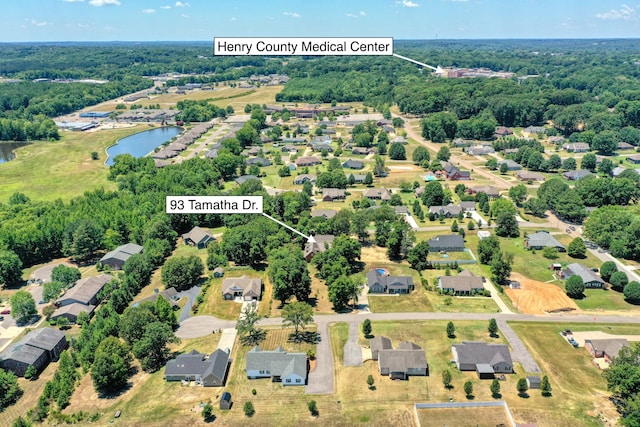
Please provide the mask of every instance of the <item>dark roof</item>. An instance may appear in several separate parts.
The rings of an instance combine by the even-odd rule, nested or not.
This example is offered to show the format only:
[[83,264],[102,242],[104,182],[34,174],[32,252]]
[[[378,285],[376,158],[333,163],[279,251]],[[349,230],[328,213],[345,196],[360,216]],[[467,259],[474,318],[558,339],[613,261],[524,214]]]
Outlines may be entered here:
[[57,329],[49,328],[43,328],[34,330],[28,333],[21,342],[44,350],[51,351],[63,340],[66,339],[65,333]]
[[334,235],[313,235],[315,242],[309,242],[309,241],[305,244],[304,253],[305,258],[310,255],[317,254],[315,253],[323,252],[330,247],[335,237]]
[[556,239],[548,232],[544,231],[540,231],[528,235],[526,239],[529,247],[551,247],[560,248],[565,251],[565,247]]
[[567,171],[563,173],[563,177],[567,179],[576,180],[583,178],[583,177],[593,175],[593,173],[587,170],[573,170],[571,171]]
[[214,238],[210,232],[198,226],[196,226],[187,233],[183,234],[182,238],[186,241],[188,238],[197,244],[210,240],[214,240]]
[[66,293],[55,302],[60,303],[66,300],[75,300],[86,305],[101,291],[106,284],[113,279],[113,276],[105,274],[78,280],[73,287],[66,291]]
[[563,270],[563,275],[566,279],[572,275],[577,275],[581,277],[584,283],[593,282],[598,282],[603,284],[606,283],[589,268],[581,264],[575,263],[567,265],[566,270]]
[[166,365],[165,376],[196,375],[206,376],[213,373],[217,378],[224,379],[229,359],[229,353],[220,349],[218,349],[211,354],[209,358],[205,358],[205,354],[202,354],[194,350],[188,353],[179,355],[175,359],[168,361]]
[[385,349],[391,349],[392,347],[391,340],[388,338],[384,336],[376,336],[370,340],[370,346],[372,353]]
[[457,359],[459,364],[472,364],[476,365],[481,364],[488,364],[492,365],[501,361],[504,361],[511,365],[513,365],[510,353],[508,347],[502,344],[488,344],[483,342],[471,341],[467,341],[460,344],[453,344],[453,348],[458,357]]
[[484,289],[483,281],[482,277],[459,274],[460,275],[454,276],[439,276],[439,287],[442,289],[452,289],[457,292],[470,292],[475,289]]
[[452,234],[450,235],[439,235],[435,237],[428,241],[429,245],[430,251],[435,251],[454,247],[455,248],[464,248],[464,241],[463,237],[458,234]]
[[364,168],[364,162],[357,160],[348,159],[348,160],[341,165],[344,167],[354,169],[360,169]]
[[373,286],[377,284],[382,286],[386,289],[410,289],[413,285],[413,281],[412,277],[408,276],[395,276],[385,275],[380,272],[375,268],[370,270],[367,274],[367,284],[369,287]]

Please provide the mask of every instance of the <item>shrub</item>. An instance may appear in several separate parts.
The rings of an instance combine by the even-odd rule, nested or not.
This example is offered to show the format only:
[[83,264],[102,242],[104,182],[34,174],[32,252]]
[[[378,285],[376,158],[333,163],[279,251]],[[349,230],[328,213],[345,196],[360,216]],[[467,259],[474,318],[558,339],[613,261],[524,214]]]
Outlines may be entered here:
[[248,417],[252,417],[255,413],[255,409],[251,401],[247,401],[244,405],[243,408],[244,414]]
[[558,256],[558,252],[557,248],[553,247],[545,247],[543,250],[543,256],[548,259],[557,259],[559,255]]
[[620,271],[616,271],[616,272],[612,274],[609,281],[612,286],[613,289],[617,291],[623,291],[625,286],[627,285],[629,281],[627,276],[624,272]]
[[308,408],[312,416],[318,416],[319,414],[319,413],[316,402],[315,400],[312,400],[308,402]]

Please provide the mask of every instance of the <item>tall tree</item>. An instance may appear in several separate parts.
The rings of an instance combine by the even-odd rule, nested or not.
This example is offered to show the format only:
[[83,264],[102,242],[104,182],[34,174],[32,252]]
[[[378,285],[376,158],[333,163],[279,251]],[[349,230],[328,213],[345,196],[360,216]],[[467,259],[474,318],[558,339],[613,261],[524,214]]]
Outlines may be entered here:
[[356,296],[359,290],[358,284],[352,279],[346,276],[339,276],[329,287],[329,299],[333,304],[336,311],[344,310],[348,306],[349,300]]
[[6,371],[0,367],[0,411],[3,410],[17,401],[23,393],[18,383],[17,378],[13,372]]
[[490,337],[496,337],[498,331],[498,327],[497,322],[495,318],[491,318],[489,321],[488,330]]
[[566,282],[565,285],[566,294],[572,298],[581,298],[585,289],[583,279],[578,275],[576,274],[569,277]]
[[85,219],[74,222],[70,225],[65,234],[63,244],[63,250],[65,254],[71,257],[74,261],[83,262],[92,259],[97,251],[102,247],[102,242],[104,235],[104,231],[93,219]]
[[453,322],[449,321],[447,324],[446,331],[448,339],[449,338],[455,338],[455,327]]
[[56,266],[52,269],[51,276],[51,280],[57,282],[61,282],[66,287],[68,287],[77,281],[80,280],[81,276],[79,269],[61,264]]
[[452,376],[451,372],[447,369],[442,372],[442,378],[443,384],[446,389],[448,389],[452,388],[451,382],[452,380]]
[[20,290],[10,297],[10,302],[12,314],[16,321],[20,323],[26,322],[36,315],[37,313],[35,300],[29,292],[22,290]]
[[298,301],[306,301],[311,293],[311,279],[309,275],[308,267],[302,252],[299,247],[292,245],[286,245],[279,249],[273,250],[269,256],[269,262],[268,275],[274,287],[274,297],[280,301],[282,305],[290,298],[295,296]]
[[541,390],[542,396],[546,397],[551,396],[552,388],[551,386],[547,375],[542,376],[541,385]]
[[166,287],[173,287],[179,290],[187,289],[195,285],[201,277],[204,272],[204,266],[201,259],[197,256],[191,255],[189,256],[176,256],[167,260],[161,271],[161,278]]
[[493,398],[499,398],[501,397],[500,390],[501,390],[500,383],[498,379],[494,379],[491,384],[490,386],[490,390]]
[[500,242],[498,238],[494,236],[490,236],[479,241],[478,246],[478,254],[480,263],[486,265],[490,264],[494,256],[500,254]]
[[313,309],[307,302],[294,302],[285,306],[282,311],[283,323],[283,327],[294,326],[294,338],[296,342],[300,341],[300,328],[305,329],[306,325],[313,322]]
[[248,346],[256,345],[266,337],[266,332],[255,325],[265,316],[258,315],[257,306],[251,304],[246,307],[236,325],[242,344]]
[[14,286],[18,284],[22,281],[22,263],[17,254],[9,250],[0,250],[0,283],[9,286]]
[[[174,334],[170,325],[162,322],[154,322],[149,324],[145,325],[143,334],[140,340],[135,343],[132,349],[134,354],[140,361],[142,368],[147,371],[154,372],[163,367],[169,354],[169,350],[166,344],[179,342],[179,340]],[[164,298],[158,297],[159,300]]]
[[525,200],[527,196],[527,187],[523,184],[519,184],[514,186],[509,189],[509,196],[517,206],[521,206]]
[[567,253],[570,257],[575,258],[584,258],[586,255],[586,246],[582,238],[578,237],[571,241],[567,248]]
[[423,240],[408,251],[407,259],[412,268],[419,272],[425,270],[429,267],[429,263],[427,259],[429,254],[429,245],[427,241]]
[[121,390],[127,383],[132,360],[128,346],[115,337],[111,336],[104,339],[96,349],[94,362],[91,371],[91,375],[96,391],[106,393]]
[[508,253],[501,252],[493,257],[490,265],[493,279],[496,283],[503,286],[508,283],[508,279],[511,273],[513,262],[513,255]]
[[392,144],[391,145],[389,149],[389,155],[390,159],[395,160],[405,160],[406,158],[406,154],[404,146],[400,143],[397,142]]
[[503,237],[519,237],[519,227],[514,215],[510,213],[506,212],[502,212],[497,216],[496,221],[496,235]]
[[517,383],[517,387],[518,395],[521,397],[525,397],[527,396],[528,386],[527,382],[525,378],[520,378]]

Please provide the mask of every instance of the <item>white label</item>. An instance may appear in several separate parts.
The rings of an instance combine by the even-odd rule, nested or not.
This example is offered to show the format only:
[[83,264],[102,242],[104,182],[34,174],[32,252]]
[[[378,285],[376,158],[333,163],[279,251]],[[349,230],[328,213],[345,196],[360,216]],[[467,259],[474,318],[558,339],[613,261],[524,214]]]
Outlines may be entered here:
[[166,213],[187,214],[231,214],[244,213],[259,214],[263,213],[263,196],[166,196]]
[[364,55],[387,56],[393,55],[393,38],[389,37],[307,37],[269,37],[265,38],[253,37],[215,37],[213,42],[214,46],[214,55],[221,56],[234,56],[238,55],[263,56],[335,55],[340,56]]

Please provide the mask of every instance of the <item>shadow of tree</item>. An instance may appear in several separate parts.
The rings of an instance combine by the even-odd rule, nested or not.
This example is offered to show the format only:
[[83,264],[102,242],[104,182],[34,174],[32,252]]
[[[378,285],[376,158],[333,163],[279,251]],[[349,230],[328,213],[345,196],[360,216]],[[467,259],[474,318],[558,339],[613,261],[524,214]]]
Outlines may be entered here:
[[304,331],[297,334],[293,333],[288,336],[288,342],[300,343],[303,342],[311,344],[316,344],[320,342],[320,335],[318,332],[308,331]]

